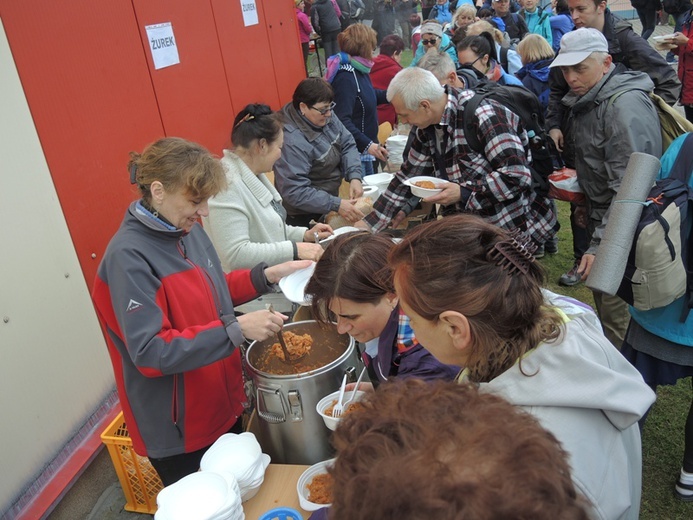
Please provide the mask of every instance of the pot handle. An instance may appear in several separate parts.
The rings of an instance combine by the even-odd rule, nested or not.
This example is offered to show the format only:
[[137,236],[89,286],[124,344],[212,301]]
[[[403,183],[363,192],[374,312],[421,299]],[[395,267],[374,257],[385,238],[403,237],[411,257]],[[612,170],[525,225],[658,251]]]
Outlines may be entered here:
[[[281,388],[268,388],[258,385],[257,388],[257,396],[256,407],[259,417],[269,423],[276,424],[286,422],[287,408]],[[281,405],[282,410],[281,413],[269,411],[267,410],[265,394],[269,394],[274,400],[278,399]]]

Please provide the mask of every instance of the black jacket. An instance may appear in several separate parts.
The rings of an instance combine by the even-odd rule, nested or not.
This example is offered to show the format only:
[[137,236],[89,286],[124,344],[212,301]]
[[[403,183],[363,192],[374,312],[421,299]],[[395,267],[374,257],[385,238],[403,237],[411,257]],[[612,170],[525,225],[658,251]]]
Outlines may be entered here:
[[[621,63],[629,69],[647,73],[655,85],[654,92],[672,106],[679,98],[681,85],[676,72],[654,48],[632,30],[632,25],[614,14],[608,8],[605,13],[605,20],[603,33],[608,43],[610,53],[614,63]],[[551,70],[549,79],[550,95],[547,116],[547,125],[548,129],[557,128],[563,128],[563,123],[566,116],[561,100],[570,90],[558,66]]]

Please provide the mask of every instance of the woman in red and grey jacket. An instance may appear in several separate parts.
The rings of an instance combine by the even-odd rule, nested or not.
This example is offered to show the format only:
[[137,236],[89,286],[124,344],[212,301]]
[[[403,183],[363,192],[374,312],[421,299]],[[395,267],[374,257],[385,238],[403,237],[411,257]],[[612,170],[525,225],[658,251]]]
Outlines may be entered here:
[[225,187],[225,176],[222,164],[201,146],[178,138],[164,138],[150,145],[141,155],[132,153],[129,167],[132,182],[137,184],[142,198],[131,204],[119,229],[110,242],[98,270],[92,295],[106,338],[122,408],[135,451],[148,456],[166,486],[198,469],[201,456],[219,436],[230,431],[240,432],[245,399],[238,346],[246,339],[265,340],[280,330],[287,316],[259,310],[235,318],[233,304],[246,302],[270,290],[281,277],[309,264],[305,261],[291,262],[268,268],[262,264],[250,270],[240,270],[224,275],[217,254],[197,218],[208,214],[207,199]]

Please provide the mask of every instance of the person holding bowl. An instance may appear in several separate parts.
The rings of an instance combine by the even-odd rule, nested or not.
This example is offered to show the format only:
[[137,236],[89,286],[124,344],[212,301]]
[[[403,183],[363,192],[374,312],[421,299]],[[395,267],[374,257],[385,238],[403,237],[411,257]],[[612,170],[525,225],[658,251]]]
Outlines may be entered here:
[[[334,102],[334,92],[331,85],[321,78],[307,78],[299,83],[293,95],[293,100],[281,109],[284,128],[284,141],[281,156],[274,166],[275,184],[288,215],[286,221],[288,225],[309,227],[311,220],[317,221],[333,210],[350,223],[362,218],[363,214],[356,206],[356,199],[363,195],[362,178],[360,156],[353,137],[338,118],[333,116]],[[349,199],[341,199],[338,192],[343,179],[349,183]]]
[[394,245],[391,236],[360,231],[336,236],[316,265],[315,270],[305,289],[306,298],[310,299],[313,316],[319,321],[325,323],[336,321],[338,333],[346,333],[365,346],[364,361],[368,368],[371,381],[378,383],[393,378],[416,377],[424,379],[454,379],[461,369],[457,366],[450,366],[439,362],[419,343],[410,326],[408,318],[400,307],[392,282],[392,272],[387,261],[388,254]]
[[284,138],[281,121],[268,105],[251,103],[238,113],[234,121],[231,137],[234,146],[233,150],[225,150],[221,161],[226,171],[227,188],[210,199],[208,216],[203,218],[204,227],[211,239],[221,259],[223,269],[227,272],[235,269],[250,268],[262,261],[272,265],[292,260],[318,260],[324,249],[316,242],[331,235],[332,229],[327,224],[317,224],[311,228],[286,225],[286,213],[281,197],[265,173],[270,171],[280,156]]
[[234,305],[245,302],[272,290],[280,278],[309,265],[309,261],[290,262],[271,267],[261,263],[253,268],[224,274],[218,256],[197,219],[208,214],[208,198],[226,187],[223,165],[202,146],[179,138],[163,138],[146,147],[142,154],[132,152],[129,167],[131,183],[136,184],[141,198],[130,205],[119,229],[110,241],[98,269],[92,295],[99,320],[104,330],[123,412],[136,454],[147,456],[166,486],[197,470],[204,452],[225,432],[241,432],[245,398],[239,346],[246,340],[265,340],[279,332],[287,316],[265,310],[235,316]]

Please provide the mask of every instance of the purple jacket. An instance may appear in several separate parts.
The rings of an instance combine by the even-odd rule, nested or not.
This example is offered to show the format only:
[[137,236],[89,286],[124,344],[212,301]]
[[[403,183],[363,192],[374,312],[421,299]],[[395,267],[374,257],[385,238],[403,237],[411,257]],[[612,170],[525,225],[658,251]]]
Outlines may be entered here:
[[406,377],[417,377],[425,380],[440,379],[454,380],[460,371],[460,367],[442,364],[427,350],[419,344],[400,355],[397,352],[396,343],[400,310],[397,306],[392,312],[384,329],[379,337],[378,346],[378,354],[372,359],[367,354],[363,355],[365,364],[369,367],[369,374],[376,376],[378,381],[382,382],[393,376]]

